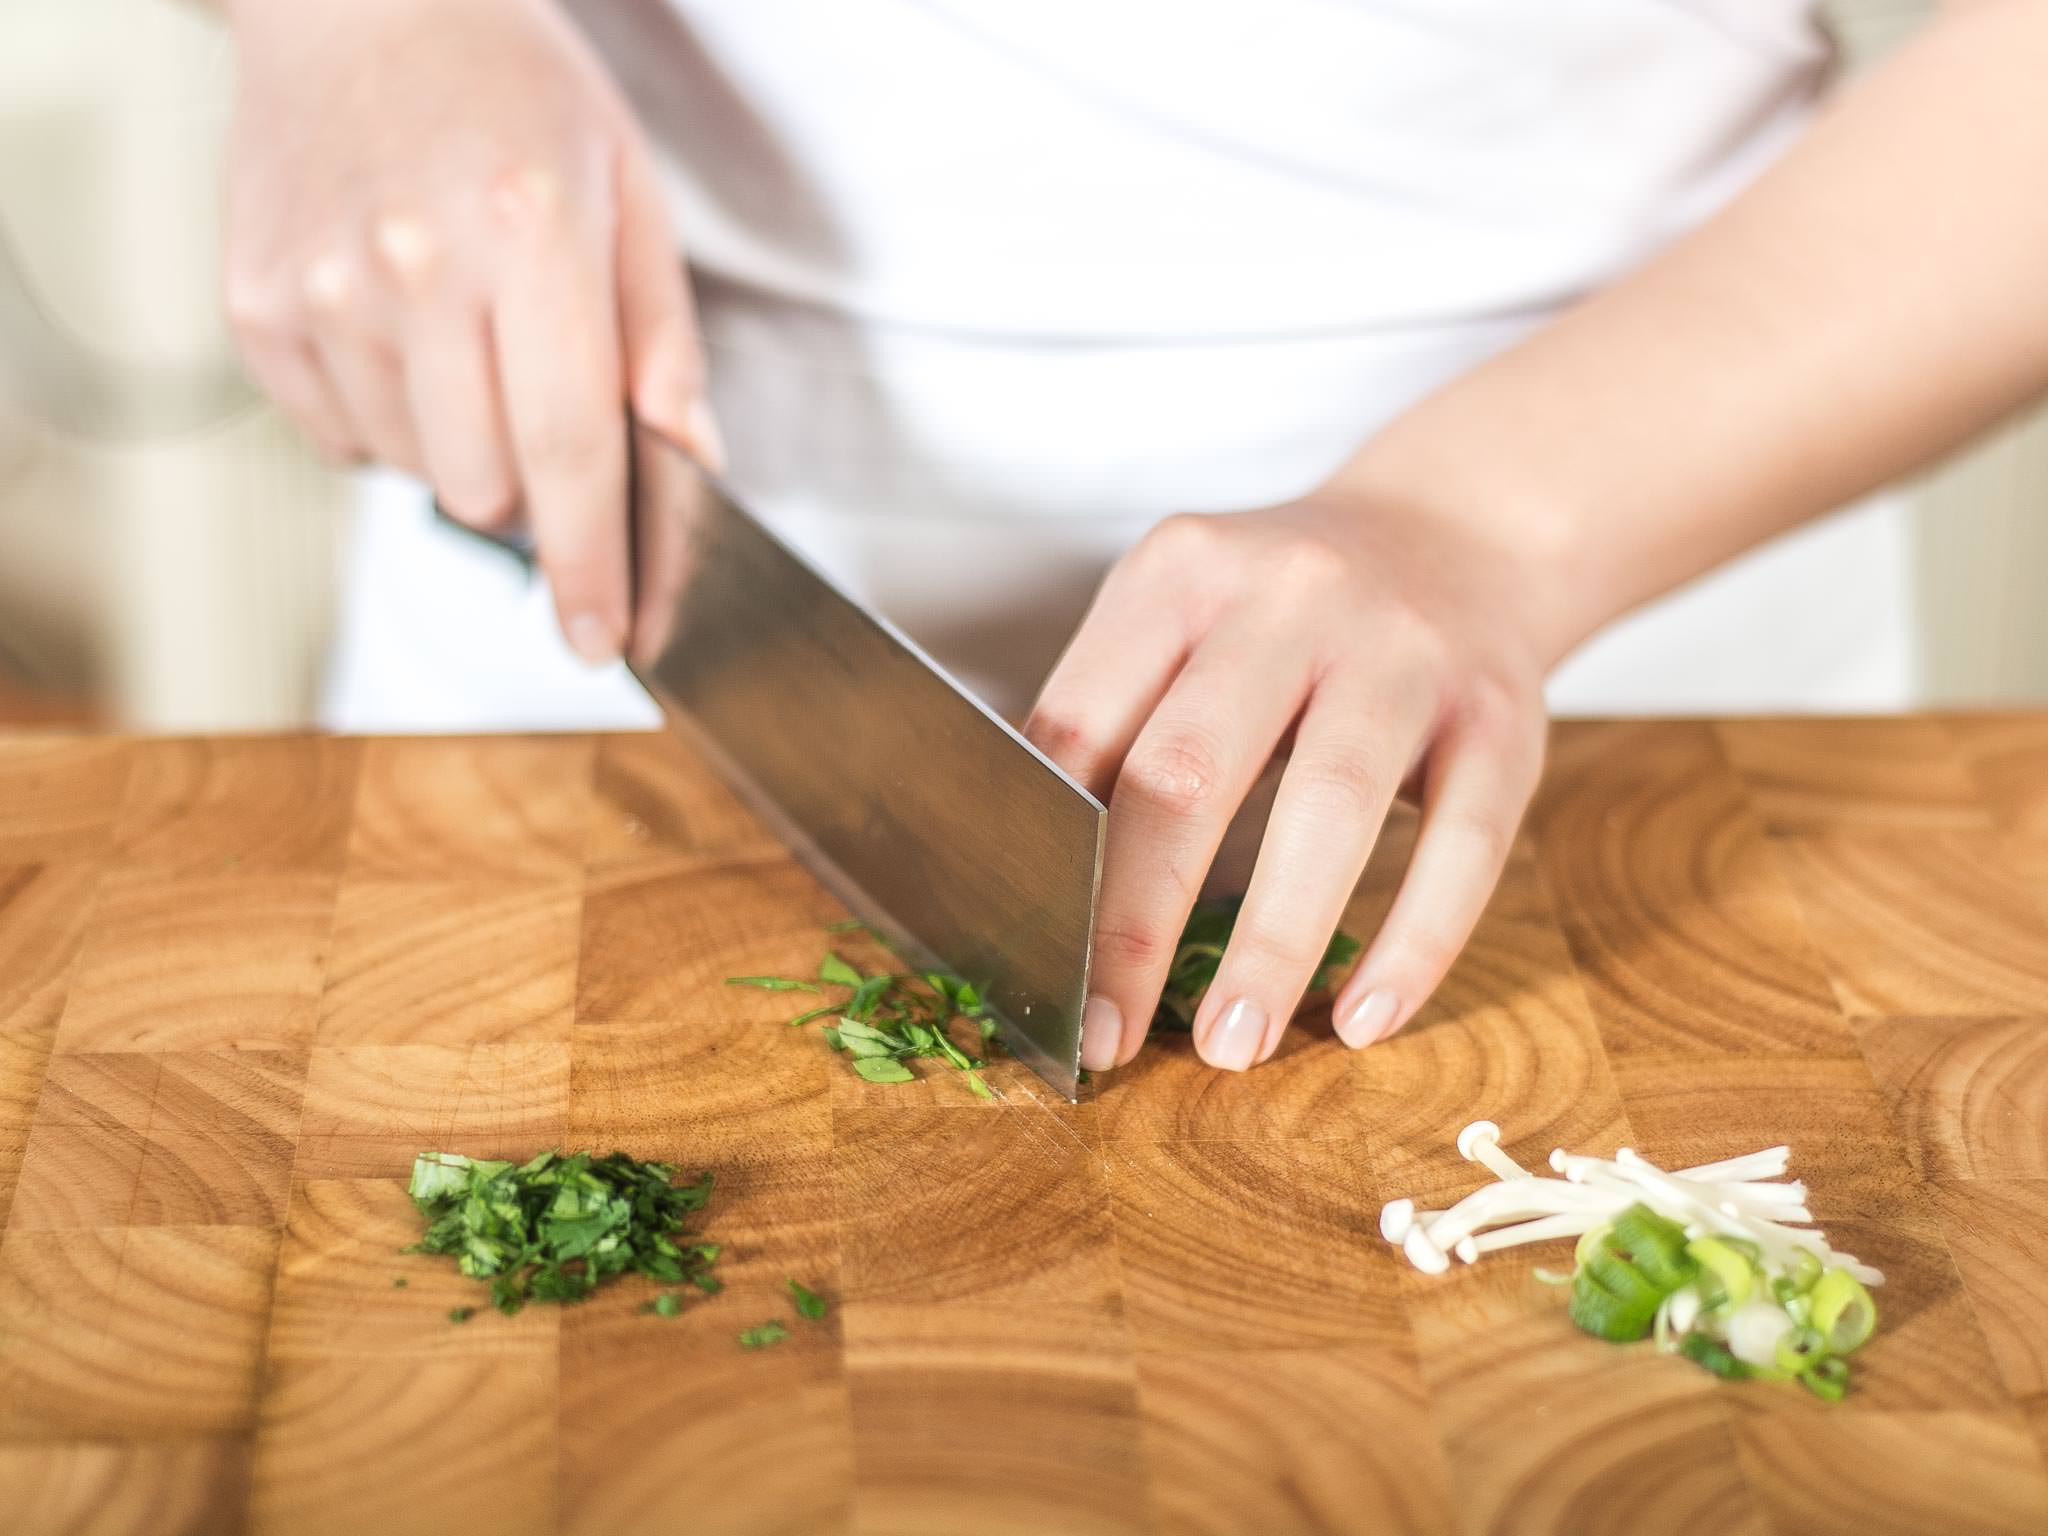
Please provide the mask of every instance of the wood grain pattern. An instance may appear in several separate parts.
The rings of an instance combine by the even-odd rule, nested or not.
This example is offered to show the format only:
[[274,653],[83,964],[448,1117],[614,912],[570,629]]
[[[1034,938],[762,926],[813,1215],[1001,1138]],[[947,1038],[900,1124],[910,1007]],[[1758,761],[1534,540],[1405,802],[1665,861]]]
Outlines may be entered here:
[[[1256,1073],[1216,1075],[1171,1037],[1069,1106],[1009,1061],[992,1066],[993,1104],[936,1075],[904,1087],[863,1083],[787,1017],[789,998],[723,987],[727,974],[808,968],[837,909],[726,791],[664,737],[160,742],[0,735],[0,1525],[24,1532],[138,1532],[1056,1532],[2040,1532],[2048,1518],[2048,716],[1587,724],[1559,727],[1545,784],[1471,947],[1409,1032],[1352,1054],[1312,1015]],[[1789,1140],[1836,1240],[1887,1269],[1883,1322],[1845,1406],[1583,1339],[1517,1257],[1421,1277],[1378,1242],[1377,1206],[1394,1193],[1448,1201],[1476,1182],[1450,1138],[1484,1115],[1526,1162],[1560,1144],[1688,1161]],[[425,1146],[520,1157],[549,1144],[623,1148],[718,1175],[705,1230],[724,1244],[724,1292],[657,1319],[634,1281],[576,1308],[447,1322],[478,1290],[443,1261],[399,1252],[418,1232],[402,1178]],[[1399,812],[1348,917],[1369,933],[1393,896],[1416,823]],[[831,1297],[831,1316],[760,1354],[738,1348],[739,1328],[789,1312],[790,1276]]]

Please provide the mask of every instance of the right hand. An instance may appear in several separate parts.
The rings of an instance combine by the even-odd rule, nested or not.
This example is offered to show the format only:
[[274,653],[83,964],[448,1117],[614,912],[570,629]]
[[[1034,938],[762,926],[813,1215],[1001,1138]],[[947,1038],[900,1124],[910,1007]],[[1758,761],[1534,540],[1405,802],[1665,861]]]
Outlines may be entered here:
[[228,0],[242,75],[230,148],[227,308],[246,362],[261,384],[329,456],[376,460],[426,477],[451,515],[484,531],[528,520],[570,645],[593,664],[620,655],[629,633],[626,407],[716,471],[723,452],[703,395],[703,368],[689,296],[649,151],[621,95],[553,0]]

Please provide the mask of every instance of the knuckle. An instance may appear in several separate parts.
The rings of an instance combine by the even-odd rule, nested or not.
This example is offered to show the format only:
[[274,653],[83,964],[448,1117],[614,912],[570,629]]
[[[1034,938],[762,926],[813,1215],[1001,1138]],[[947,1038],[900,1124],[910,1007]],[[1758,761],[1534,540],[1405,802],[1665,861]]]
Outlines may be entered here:
[[273,340],[281,337],[290,330],[291,309],[278,287],[266,274],[252,269],[231,269],[224,282],[223,305],[228,321],[237,333],[252,339]]
[[1389,797],[1388,778],[1370,753],[1360,750],[1321,753],[1311,758],[1296,758],[1289,766],[1296,798],[1310,814],[1331,821],[1362,821],[1377,815]]
[[1148,804],[1171,815],[1182,816],[1199,812],[1218,793],[1223,778],[1220,755],[1215,747],[1197,732],[1182,730],[1142,744],[1133,752],[1120,777],[1120,787]]
[[604,463],[608,455],[620,453],[620,442],[613,424],[583,413],[558,410],[544,414],[522,434],[525,460],[541,473],[560,474],[588,471]]
[[1276,557],[1275,578],[1282,588],[1293,593],[1315,593],[1327,591],[1343,583],[1348,576],[1349,564],[1343,552],[1323,539],[1303,535],[1289,541]]
[[420,218],[392,212],[377,219],[372,231],[372,243],[383,269],[407,289],[416,290],[428,283],[437,269],[442,251],[442,242],[432,227]]
[[488,199],[504,221],[515,229],[541,229],[558,227],[568,218],[572,195],[578,190],[559,168],[539,160],[524,160],[507,165],[489,180]]
[[1514,824],[1504,818],[1467,810],[1446,808],[1437,812],[1438,832],[1468,845],[1485,867],[1496,868],[1504,863],[1512,847]]
[[466,526],[484,532],[503,532],[514,526],[519,500],[509,487],[443,486],[436,491],[441,505],[454,519]]
[[1061,763],[1093,761],[1099,751],[1097,734],[1074,715],[1042,708],[1033,712],[1026,725],[1025,735],[1050,757]]
[[300,295],[315,311],[330,314],[342,311],[354,302],[359,292],[359,276],[352,261],[341,251],[329,251],[310,260],[301,271],[299,281]]
[[1210,549],[1215,535],[1214,519],[1199,514],[1179,513],[1167,517],[1153,527],[1146,535],[1141,546],[1152,558],[1172,563],[1185,559],[1198,558]]
[[1304,982],[1322,956],[1323,946],[1319,944],[1312,948],[1303,936],[1312,926],[1276,927],[1269,921],[1261,921],[1254,918],[1240,924],[1232,937],[1239,950],[1238,959],[1251,959],[1261,970],[1300,977]]
[[1121,969],[1144,970],[1161,963],[1168,957],[1168,944],[1162,929],[1137,919],[1106,916],[1099,920],[1095,938],[1097,958]]

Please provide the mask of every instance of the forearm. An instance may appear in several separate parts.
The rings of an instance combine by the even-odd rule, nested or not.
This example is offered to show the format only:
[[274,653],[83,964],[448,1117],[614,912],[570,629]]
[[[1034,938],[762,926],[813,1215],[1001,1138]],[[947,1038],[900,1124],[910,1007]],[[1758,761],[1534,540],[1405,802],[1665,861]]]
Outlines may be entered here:
[[2048,5],[2034,0],[1981,0],[1946,12],[1894,60],[1834,102],[1800,144],[1734,203],[1634,274],[1412,410],[1365,447],[1335,481],[1344,493],[1487,522],[1539,575],[1530,623],[1547,664],[1609,619],[1766,537],[1934,459],[2048,387],[2048,123],[2040,108],[2048,66]]

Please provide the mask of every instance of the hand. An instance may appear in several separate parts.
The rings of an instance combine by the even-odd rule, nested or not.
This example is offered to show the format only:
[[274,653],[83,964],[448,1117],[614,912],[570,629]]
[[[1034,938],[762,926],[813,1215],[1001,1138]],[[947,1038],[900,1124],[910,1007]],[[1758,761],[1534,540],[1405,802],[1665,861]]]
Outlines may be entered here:
[[337,459],[371,458],[427,477],[451,515],[484,530],[527,517],[570,644],[592,663],[618,656],[634,623],[628,609],[626,405],[715,470],[723,452],[705,401],[692,310],[649,153],[621,97],[553,0],[235,0],[228,6],[240,47],[241,84],[230,148],[227,305],[250,371],[323,450]]
[[1276,751],[1293,741],[1234,935],[1194,1022],[1195,1046],[1211,1065],[1242,1071],[1274,1053],[1357,881],[1397,790],[1414,775],[1424,816],[1413,860],[1389,917],[1335,1003],[1336,1030],[1347,1045],[1362,1047],[1400,1028],[1434,989],[1463,945],[1493,888],[1540,770],[1545,728],[1539,681],[1545,660],[1527,595],[1539,589],[1488,533],[1451,520],[1356,501],[1335,490],[1276,510],[1166,520],[1115,567],[1040,697],[1026,735],[1109,804],[1107,849],[1081,1058],[1091,1071],[1129,1062],[1144,1042],[1178,936],[1230,820]]

